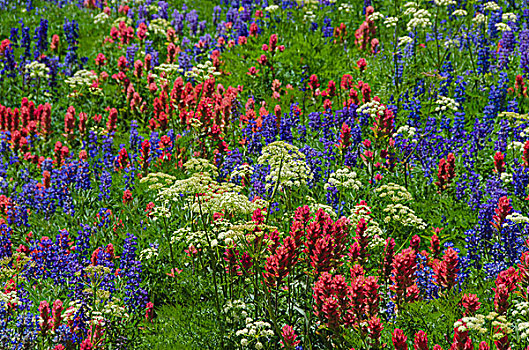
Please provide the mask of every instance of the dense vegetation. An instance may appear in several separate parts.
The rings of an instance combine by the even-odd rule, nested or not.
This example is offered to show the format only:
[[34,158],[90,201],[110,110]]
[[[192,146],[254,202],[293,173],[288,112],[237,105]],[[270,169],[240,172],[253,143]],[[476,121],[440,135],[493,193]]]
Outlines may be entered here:
[[529,7],[525,1],[438,0],[409,2],[396,0],[334,1],[210,0],[206,1],[108,0],[0,0],[0,349],[412,349],[525,349],[529,347],[529,106],[526,81],[529,76]]

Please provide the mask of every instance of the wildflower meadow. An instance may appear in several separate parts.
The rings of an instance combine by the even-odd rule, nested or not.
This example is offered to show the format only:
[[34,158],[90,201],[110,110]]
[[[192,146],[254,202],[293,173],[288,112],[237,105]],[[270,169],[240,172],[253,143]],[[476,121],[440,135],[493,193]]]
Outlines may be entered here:
[[132,349],[448,350],[529,349],[529,2],[525,0],[0,0],[0,349],[65,350]]

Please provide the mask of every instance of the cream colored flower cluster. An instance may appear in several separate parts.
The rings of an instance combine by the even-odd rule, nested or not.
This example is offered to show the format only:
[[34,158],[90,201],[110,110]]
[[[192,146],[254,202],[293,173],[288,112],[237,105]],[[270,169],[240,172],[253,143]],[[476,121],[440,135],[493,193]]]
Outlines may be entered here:
[[212,62],[208,60],[203,63],[198,64],[198,65],[185,73],[185,76],[188,77],[194,78],[198,82],[202,82],[208,79],[212,76],[216,76],[222,74],[219,72],[217,72],[215,67],[214,67]]
[[249,180],[254,171],[254,168],[250,165],[246,163],[243,163],[245,164],[238,165],[231,173],[229,177],[231,181],[232,180],[236,179],[238,177],[245,178],[243,179]]
[[501,329],[501,332],[498,332],[493,335],[494,340],[498,340],[507,335],[513,333],[512,323],[508,322],[506,317],[495,312],[491,312],[487,315],[478,314],[471,317],[464,317],[459,321],[454,322],[454,328],[457,328],[460,332],[471,331],[475,331],[482,335],[486,335],[489,331],[489,327],[486,323],[490,323],[492,327]]
[[437,112],[443,112],[447,110],[448,109],[453,111],[457,111],[460,106],[454,99],[440,95],[436,101],[437,106],[435,110]]
[[128,26],[130,26],[132,23],[132,19],[128,17],[124,16],[126,17],[120,17],[115,20],[112,24],[112,27],[119,27],[119,25],[122,21],[123,22]]
[[242,320],[247,318],[248,314],[246,305],[243,301],[239,299],[232,300],[228,300],[223,308],[224,314],[227,316],[226,319],[228,323],[236,323]]
[[198,173],[202,172],[211,174],[213,176],[218,176],[218,169],[215,165],[211,164],[209,160],[201,158],[191,158],[182,165],[188,174]]
[[486,11],[496,11],[500,10],[500,6],[495,2],[493,1],[491,1],[484,4],[483,9]]
[[340,12],[350,13],[351,12],[354,10],[354,6],[351,4],[347,3],[343,3],[339,5],[338,10]]
[[357,181],[357,176],[356,172],[352,171],[348,168],[342,168],[344,169],[339,169],[332,173],[324,187],[326,190],[330,187],[335,187],[340,190],[351,190],[358,191],[363,184],[358,180]]
[[384,18],[384,15],[382,13],[378,12],[374,12],[369,16],[369,20],[374,21],[376,21]]
[[480,13],[476,13],[475,17],[471,20],[477,25],[484,24],[486,25],[488,20],[486,16],[484,14]]
[[265,349],[261,338],[267,338],[271,337],[275,334],[271,328],[270,323],[263,321],[253,321],[252,318],[247,317],[245,321],[246,325],[243,329],[237,331],[236,336],[242,337],[240,342],[241,346],[245,347],[249,347],[251,344],[257,350]]
[[415,127],[413,127],[406,125],[402,125],[404,126],[399,127],[395,133],[393,135],[394,138],[398,136],[400,136],[409,140],[412,140],[413,142],[417,142],[417,140],[413,139],[415,136],[417,131]]
[[398,40],[397,46],[407,45],[413,42],[413,39],[411,37],[407,36],[401,36],[403,37],[399,37]]
[[[507,215],[506,219],[511,221],[516,224],[518,224],[525,223],[525,224],[529,223],[529,218],[517,212],[513,212],[512,214],[508,215]],[[511,182],[512,180],[512,173],[511,175]]]
[[306,196],[306,202],[309,207],[310,211],[310,212],[314,213],[321,209],[326,213],[332,217],[334,220],[337,216],[337,215],[333,208],[331,206],[321,203],[317,202],[314,198],[310,196]]
[[78,70],[73,76],[66,79],[65,82],[69,85],[71,89],[80,89],[84,87],[87,87],[91,86],[94,80],[97,79],[97,74],[91,71],[85,70]]
[[[413,31],[417,28],[423,28],[421,29],[427,28],[432,26],[432,23],[430,19],[431,15],[427,10],[423,9],[416,9],[410,13],[414,16],[408,21],[407,26],[407,30],[409,31]],[[409,9],[405,12],[407,12],[412,9]]]
[[18,297],[17,292],[16,290],[5,293],[0,293],[0,302],[4,307],[6,310],[8,307],[8,303],[14,306],[17,306],[21,304],[20,298]]
[[170,23],[165,19],[161,18],[157,18],[149,22],[147,35],[150,36],[151,33],[158,36],[162,36],[165,37],[168,28],[170,28]]
[[159,253],[158,254],[158,249],[149,246],[149,247],[144,249],[140,252],[139,257],[140,261],[150,260],[150,259],[158,257]]
[[386,17],[383,23],[384,24],[386,28],[392,28],[396,27],[399,20],[398,17]]
[[94,24],[103,23],[107,22],[110,18],[110,16],[104,12],[102,12],[100,13],[94,17]]
[[389,183],[378,187],[375,191],[381,199],[388,199],[395,203],[405,202],[412,201],[413,197],[405,187],[398,184],[393,183]]
[[468,15],[467,11],[462,9],[457,9],[459,10],[455,10],[452,14],[453,16],[464,17]]
[[370,115],[371,118],[376,118],[378,114],[384,113],[386,107],[379,102],[375,100],[366,103],[357,108],[357,113],[362,114],[366,114]]
[[395,204],[390,204],[382,211],[387,214],[384,220],[387,224],[388,223],[393,221],[409,227],[414,227],[420,230],[426,229],[426,224],[421,218],[417,217],[413,209],[409,208],[409,207],[399,203]]
[[[158,66],[153,68],[157,71],[161,72],[165,72],[167,75],[171,75],[175,73],[175,72],[184,74],[184,70],[180,68],[181,67],[177,64],[169,63],[163,63]],[[150,75],[155,78],[155,81],[159,82],[163,79],[156,75]]]
[[455,5],[457,4],[455,0],[436,0],[434,1],[436,6],[443,6],[445,7],[451,5]]
[[280,191],[285,187],[289,188],[296,187],[300,187],[313,177],[306,163],[304,154],[300,152],[298,148],[292,145],[282,141],[276,141],[263,148],[261,156],[258,159],[258,164],[270,166],[270,174],[266,176],[266,188],[274,188],[277,184]]
[[49,68],[44,64],[37,61],[34,61],[25,66],[25,72],[29,74],[31,78],[43,78],[43,79],[47,78],[47,77],[49,73]]
[[269,12],[274,12],[280,9],[281,8],[277,5],[270,5],[266,7],[265,6],[264,11]]
[[150,173],[145,177],[143,177],[140,181],[140,183],[148,183],[149,185],[148,189],[152,190],[155,190],[171,185],[176,179],[177,178],[171,175],[159,172],[156,173]]
[[374,220],[370,214],[372,209],[366,205],[356,205],[353,209],[352,213],[348,218],[350,221],[352,227],[356,227],[360,219],[364,219],[367,225],[366,235],[370,238],[369,243],[369,247],[372,249],[384,245],[385,241],[382,237],[383,232],[378,223]]
[[529,335],[529,322],[527,321],[529,316],[529,302],[516,299],[514,299],[513,302],[512,316],[516,318],[516,327],[522,339],[528,339]]

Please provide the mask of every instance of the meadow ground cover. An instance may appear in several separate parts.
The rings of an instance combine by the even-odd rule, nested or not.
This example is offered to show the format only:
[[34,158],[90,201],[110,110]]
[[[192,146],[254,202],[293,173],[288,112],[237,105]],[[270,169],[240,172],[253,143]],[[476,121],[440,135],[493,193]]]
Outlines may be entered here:
[[526,0],[436,0],[408,2],[397,0],[331,1],[201,0],[0,0],[0,349],[389,349],[442,350],[529,349],[529,320],[529,6]]

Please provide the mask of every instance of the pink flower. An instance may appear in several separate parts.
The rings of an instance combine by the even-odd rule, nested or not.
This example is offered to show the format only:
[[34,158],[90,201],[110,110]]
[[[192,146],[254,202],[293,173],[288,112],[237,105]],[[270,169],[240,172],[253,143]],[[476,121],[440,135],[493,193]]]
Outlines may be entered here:
[[396,328],[393,333],[392,337],[392,341],[394,345],[395,350],[406,350],[408,349],[407,342],[407,338],[401,329],[397,328]]
[[367,66],[367,62],[364,58],[360,58],[357,62],[358,69],[362,72],[364,71]]
[[282,348],[293,349],[300,343],[300,341],[296,341],[297,336],[294,331],[292,327],[288,325],[285,325],[282,329],[281,337],[282,335],[281,346]]

